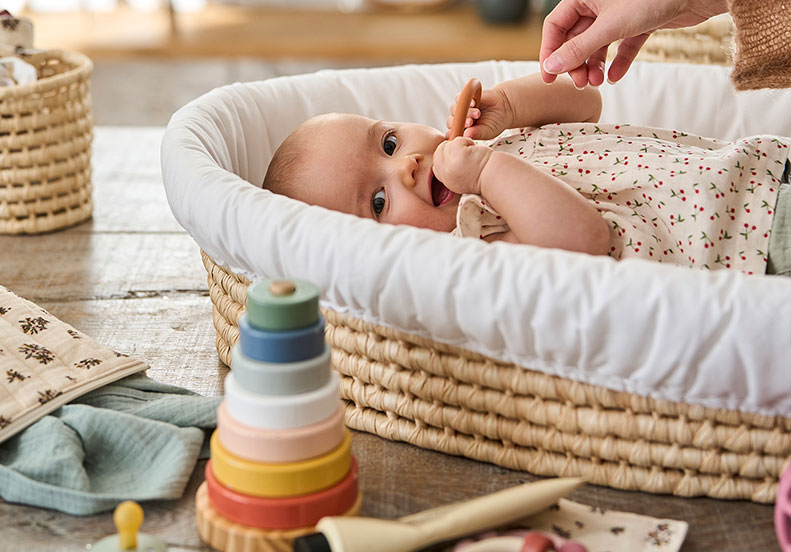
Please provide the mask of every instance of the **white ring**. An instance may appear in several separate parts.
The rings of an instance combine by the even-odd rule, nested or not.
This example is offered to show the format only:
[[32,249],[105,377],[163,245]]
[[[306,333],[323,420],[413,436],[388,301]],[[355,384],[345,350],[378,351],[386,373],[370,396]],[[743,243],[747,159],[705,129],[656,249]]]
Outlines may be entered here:
[[326,384],[319,388],[310,392],[292,395],[266,395],[252,393],[242,388],[236,380],[232,371],[225,379],[225,396],[229,414],[237,421],[261,429],[284,429],[308,426],[322,421],[333,415],[340,404],[339,391],[339,379],[336,372],[332,371]]

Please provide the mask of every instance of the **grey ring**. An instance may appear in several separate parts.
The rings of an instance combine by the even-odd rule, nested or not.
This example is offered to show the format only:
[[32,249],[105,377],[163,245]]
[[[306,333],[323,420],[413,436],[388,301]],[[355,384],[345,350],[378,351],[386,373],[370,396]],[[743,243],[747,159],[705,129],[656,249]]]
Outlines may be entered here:
[[323,353],[317,356],[303,361],[280,363],[264,362],[249,358],[242,351],[238,342],[232,349],[232,361],[231,368],[237,382],[246,391],[263,395],[293,395],[309,392],[319,388],[326,384],[330,376],[330,348],[325,343]]

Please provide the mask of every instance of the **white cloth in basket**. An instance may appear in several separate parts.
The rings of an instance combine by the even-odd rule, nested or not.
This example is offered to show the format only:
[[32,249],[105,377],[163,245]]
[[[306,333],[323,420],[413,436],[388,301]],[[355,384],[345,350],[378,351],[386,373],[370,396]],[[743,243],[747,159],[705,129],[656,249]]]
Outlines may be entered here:
[[[322,289],[323,306],[377,324],[384,325],[547,373],[641,395],[713,407],[791,416],[791,280],[774,276],[747,276],[734,271],[701,271],[636,259],[623,261],[521,245],[465,240],[423,229],[384,225],[274,195],[260,188],[272,151],[303,120],[323,112],[344,111],[386,120],[416,121],[443,128],[449,103],[467,79],[476,75],[485,86],[537,70],[536,62],[485,62],[335,71],[231,85],[214,90],[179,110],[171,120],[162,143],[163,176],[170,206],[178,221],[214,260],[250,277],[295,277],[313,281]],[[637,63],[619,85],[603,87],[603,121],[673,128],[725,140],[756,134],[791,135],[791,91],[734,93],[725,67]]]

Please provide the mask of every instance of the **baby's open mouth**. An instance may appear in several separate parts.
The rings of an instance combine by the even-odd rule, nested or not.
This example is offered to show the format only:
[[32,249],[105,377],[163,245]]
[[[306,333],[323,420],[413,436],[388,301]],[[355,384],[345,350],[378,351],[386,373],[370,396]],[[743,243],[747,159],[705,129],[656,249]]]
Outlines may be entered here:
[[441,206],[449,202],[453,198],[455,194],[450,190],[440,181],[432,173],[431,190],[432,202],[435,207]]

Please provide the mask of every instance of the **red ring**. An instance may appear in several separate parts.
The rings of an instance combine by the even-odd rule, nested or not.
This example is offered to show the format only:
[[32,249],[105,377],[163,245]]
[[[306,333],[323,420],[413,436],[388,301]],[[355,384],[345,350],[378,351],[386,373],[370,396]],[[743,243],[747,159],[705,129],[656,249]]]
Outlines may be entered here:
[[334,486],[315,493],[293,497],[273,498],[256,497],[234,492],[217,481],[211,469],[211,460],[206,464],[205,473],[210,504],[222,516],[241,525],[263,529],[283,530],[314,526],[323,517],[343,514],[353,506],[358,496],[358,468],[356,460],[353,456],[349,474],[340,482]]

